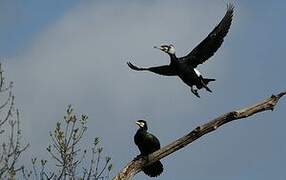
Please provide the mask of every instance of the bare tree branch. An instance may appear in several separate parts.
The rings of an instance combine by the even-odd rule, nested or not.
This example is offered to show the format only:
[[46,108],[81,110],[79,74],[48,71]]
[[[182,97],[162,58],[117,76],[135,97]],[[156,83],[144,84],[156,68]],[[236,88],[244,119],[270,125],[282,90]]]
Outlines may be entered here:
[[275,95],[270,96],[272,97],[266,99],[263,101],[249,107],[245,108],[239,110],[226,113],[196,128],[186,135],[165,146],[162,148],[147,156],[137,159],[135,159],[128,163],[113,179],[116,180],[128,180],[141,171],[142,167],[143,167],[161,159],[171,154],[184,147],[206,134],[216,130],[221,126],[232,121],[248,117],[253,115],[257,113],[269,110],[274,110],[275,105],[276,105],[280,98],[286,94],[286,91]]
[[[27,171],[24,166],[21,170],[24,179],[28,179],[33,176],[34,179],[52,179],[56,180],[77,179],[86,180],[84,179],[104,180],[109,178],[109,174],[111,170],[112,166],[111,162],[111,158],[107,157],[105,163],[102,160],[103,147],[99,147],[99,138],[95,138],[92,144],[91,153],[87,150],[85,144],[83,147],[83,140],[84,136],[87,131],[87,122],[88,116],[85,115],[77,116],[70,104],[67,109],[66,114],[62,122],[57,122],[54,131],[50,132],[51,143],[46,149],[51,158],[49,160],[49,164],[53,163],[53,167],[48,165],[48,160],[41,159],[40,161],[35,158],[32,159],[33,171]],[[97,154],[99,156],[96,160],[95,158]]]
[[15,107],[15,100],[14,96],[12,92],[12,82],[8,83],[4,78],[2,67],[0,62],[0,179],[15,179],[17,172],[22,170],[19,164],[19,159],[21,154],[28,148],[29,144],[23,144],[22,139],[22,134],[20,126],[20,118],[19,111]]

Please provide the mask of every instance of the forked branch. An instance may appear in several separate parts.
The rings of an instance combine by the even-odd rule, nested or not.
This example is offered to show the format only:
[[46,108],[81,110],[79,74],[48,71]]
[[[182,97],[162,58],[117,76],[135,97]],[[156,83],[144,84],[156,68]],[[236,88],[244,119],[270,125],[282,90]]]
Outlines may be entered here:
[[241,109],[239,110],[226,113],[196,128],[186,135],[180,138],[158,150],[151,154],[147,157],[143,157],[139,159],[135,159],[128,163],[113,179],[116,180],[128,180],[141,171],[142,167],[152,163],[159,160],[180,149],[184,147],[206,134],[216,130],[221,126],[232,121],[245,118],[253,115],[257,113],[269,110],[274,110],[274,108],[278,102],[280,98],[286,94],[286,91],[285,91],[266,99],[263,101],[246,108]]

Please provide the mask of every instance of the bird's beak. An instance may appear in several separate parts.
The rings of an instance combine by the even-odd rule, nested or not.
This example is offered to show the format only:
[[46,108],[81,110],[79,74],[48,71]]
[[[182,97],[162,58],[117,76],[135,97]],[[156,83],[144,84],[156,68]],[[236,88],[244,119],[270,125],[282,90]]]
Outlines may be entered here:
[[153,48],[161,50],[163,49],[160,47],[154,46]]
[[140,123],[136,121],[135,124],[137,124],[140,128]]

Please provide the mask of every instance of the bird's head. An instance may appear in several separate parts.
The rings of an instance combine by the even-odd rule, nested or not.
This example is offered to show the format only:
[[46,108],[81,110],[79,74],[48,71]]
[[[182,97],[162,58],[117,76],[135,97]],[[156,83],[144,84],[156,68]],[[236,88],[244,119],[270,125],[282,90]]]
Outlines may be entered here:
[[147,122],[143,120],[139,120],[135,122],[139,127],[141,129],[147,130],[148,129],[147,126]]
[[168,54],[175,54],[175,47],[171,44],[169,45],[161,45],[160,47],[154,46],[154,48],[158,49]]

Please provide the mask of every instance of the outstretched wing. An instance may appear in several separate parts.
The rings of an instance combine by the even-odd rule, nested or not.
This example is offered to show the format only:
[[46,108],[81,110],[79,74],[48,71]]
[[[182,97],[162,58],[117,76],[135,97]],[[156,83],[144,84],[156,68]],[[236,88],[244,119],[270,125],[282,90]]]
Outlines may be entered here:
[[228,4],[227,7],[227,11],[225,15],[221,21],[220,22],[205,39],[190,52],[187,56],[180,58],[182,60],[190,65],[195,68],[197,65],[201,64],[214,55],[214,54],[219,48],[222,45],[224,38],[227,34],[230,28],[232,20],[234,10],[234,6],[232,4]]
[[138,71],[150,71],[157,74],[168,76],[172,76],[177,75],[176,70],[172,67],[168,65],[154,67],[144,68],[140,68],[134,65],[130,62],[127,62],[127,65],[132,69]]

